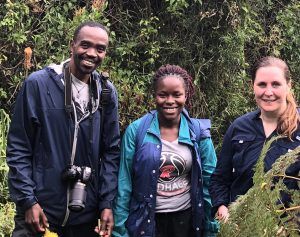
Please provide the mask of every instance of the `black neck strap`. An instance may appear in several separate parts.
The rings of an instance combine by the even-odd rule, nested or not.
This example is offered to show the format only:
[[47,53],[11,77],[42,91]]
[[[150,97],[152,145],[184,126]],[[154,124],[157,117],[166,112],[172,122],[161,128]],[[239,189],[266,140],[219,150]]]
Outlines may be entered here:
[[72,103],[72,82],[70,70],[69,63],[66,63],[63,68],[64,77],[65,89],[65,108],[67,113],[71,114],[73,110]]

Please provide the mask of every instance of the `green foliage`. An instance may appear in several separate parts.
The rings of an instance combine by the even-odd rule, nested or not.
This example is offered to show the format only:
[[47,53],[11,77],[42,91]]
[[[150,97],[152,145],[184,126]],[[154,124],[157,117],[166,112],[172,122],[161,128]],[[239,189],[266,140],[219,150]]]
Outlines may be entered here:
[[6,177],[8,170],[5,159],[6,157],[6,136],[8,131],[9,121],[10,123],[9,115],[5,113],[4,109],[0,109],[0,203],[4,203],[8,198],[8,194],[7,181]]
[[[191,3],[188,3],[191,1],[181,0],[165,0],[166,3],[168,3],[167,10],[169,12],[175,15],[182,14],[183,14],[185,9],[189,7]],[[197,3],[202,4],[202,0],[193,0],[192,3]]]
[[[233,203],[229,207],[230,216],[227,222],[221,224],[221,230],[219,236],[224,237],[233,236],[231,237],[248,236],[264,236],[268,237],[281,236],[289,236],[291,237],[299,235],[299,227],[297,223],[300,206],[299,207],[300,199],[299,190],[288,190],[284,184],[283,179],[300,179],[296,177],[288,177],[284,175],[286,169],[298,159],[300,151],[300,147],[282,156],[276,161],[271,170],[266,173],[264,171],[264,158],[272,142],[277,139],[283,139],[279,137],[269,140],[263,148],[259,159],[255,169],[255,174],[253,179],[254,185],[246,194],[241,196]],[[280,200],[281,192],[289,193],[291,195],[293,202],[289,208],[285,208]],[[279,181],[274,181],[279,178]]]
[[[69,48],[69,44],[75,28],[80,23],[86,20],[93,20],[101,22],[108,27],[109,23],[103,13],[108,4],[104,1],[93,1],[87,5],[79,5],[77,0],[64,1],[30,0],[11,1],[7,0],[3,8],[0,9],[0,15],[4,16],[0,23],[0,89],[0,107],[10,110],[15,97],[23,81],[28,74],[45,66],[53,62],[57,63],[68,57]],[[24,49],[29,46],[33,51],[32,55],[24,55]]]
[[[290,5],[285,8],[280,10],[276,18],[278,22],[278,27],[281,31],[282,39],[281,38],[282,43],[280,48],[288,58],[288,63],[292,69],[293,73],[293,77],[294,81],[299,81],[300,67],[299,69],[300,50],[299,46],[300,44],[300,40],[298,36],[300,35],[300,5],[299,1],[293,1]],[[296,83],[296,87],[294,91],[297,98],[300,98],[300,90],[299,83]]]
[[[100,70],[108,71],[119,93],[120,122],[122,131],[134,120],[154,107],[150,89],[151,77],[156,69],[163,64],[177,64],[187,69],[194,78],[196,92],[190,112],[193,116],[210,118],[212,122],[212,132],[214,143],[218,152],[224,134],[229,124],[237,117],[244,113],[252,110],[256,107],[253,97],[249,74],[251,66],[259,58],[266,55],[278,56],[286,60],[290,66],[294,83],[295,98],[300,99],[299,65],[300,57],[300,43],[299,39],[300,23],[300,5],[298,0],[283,1],[221,0],[214,1],[192,0],[133,0],[129,1],[115,0],[68,1],[28,0],[11,1],[5,0],[0,9],[0,107],[10,113],[17,93],[24,79],[32,72],[53,62],[57,63],[69,57],[69,43],[76,26],[87,19],[102,22],[110,31],[110,43],[106,59]],[[24,54],[24,50],[28,47],[33,50],[32,55]]]
[[111,77],[115,80],[115,85],[119,88],[121,88],[118,95],[119,99],[120,121],[121,131],[124,131],[129,123],[134,121],[136,118],[140,117],[147,112],[153,108],[153,103],[151,103],[151,99],[152,93],[147,89],[150,87],[149,76],[141,75],[137,75],[137,73],[133,71],[125,70],[118,70],[111,73]]
[[2,159],[6,157],[6,141],[6,137],[8,130],[10,121],[9,116],[3,109],[0,109],[0,158]]
[[164,0],[170,5],[167,8],[168,12],[175,14],[177,13],[178,14],[180,10],[182,10],[186,9],[189,5],[187,1],[183,0]]
[[154,70],[153,65],[155,61],[159,58],[160,44],[157,40],[158,32],[159,28],[158,24],[159,20],[158,17],[150,16],[145,18],[141,18],[135,26],[137,29],[133,30],[129,28],[125,30],[129,32],[122,32],[123,36],[127,40],[116,40],[112,48],[116,47],[113,53],[112,60],[116,63],[114,67],[118,66],[123,68],[126,70],[130,70],[143,72],[151,70]]
[[7,175],[8,169],[5,158],[6,158],[6,138],[9,126],[10,121],[9,116],[3,109],[0,109],[0,224],[0,236],[6,237],[10,236],[10,234],[14,225],[13,221],[14,211],[14,204],[8,201]]
[[14,227],[14,221],[15,205],[11,202],[7,202],[5,203],[0,203],[0,236],[3,237],[7,237],[11,236],[12,231]]

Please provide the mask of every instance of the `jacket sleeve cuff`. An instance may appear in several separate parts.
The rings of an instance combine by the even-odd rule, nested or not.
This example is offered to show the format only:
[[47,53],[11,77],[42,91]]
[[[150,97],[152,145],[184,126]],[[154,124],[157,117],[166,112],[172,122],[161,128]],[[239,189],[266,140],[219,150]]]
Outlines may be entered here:
[[217,235],[217,233],[212,232],[205,230],[204,229],[203,236],[204,237],[216,237]]
[[27,199],[25,200],[20,202],[20,204],[19,202],[20,206],[24,212],[37,203],[38,203],[38,202],[37,198],[33,197],[35,198]]
[[214,218],[217,212],[218,208],[219,207],[212,207],[211,210],[211,218]]
[[102,211],[104,209],[112,209],[112,202],[110,201],[101,201],[99,204],[99,210]]
[[211,218],[214,218],[217,212],[219,207],[222,205],[226,206],[227,207],[228,207],[228,203],[224,202],[216,202],[216,204],[215,202],[211,208]]
[[220,226],[218,221],[216,220],[215,220],[211,222],[206,222],[205,224],[204,233],[211,234],[209,235],[203,235],[208,237],[213,236],[214,236],[219,232]]

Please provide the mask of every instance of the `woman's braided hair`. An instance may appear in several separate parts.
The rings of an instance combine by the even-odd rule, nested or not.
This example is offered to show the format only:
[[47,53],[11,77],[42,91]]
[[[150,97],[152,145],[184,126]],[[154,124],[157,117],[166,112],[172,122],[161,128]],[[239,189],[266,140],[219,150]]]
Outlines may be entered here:
[[158,81],[162,80],[168,76],[174,76],[179,78],[183,80],[185,88],[186,96],[186,106],[189,108],[192,104],[192,103],[191,99],[194,93],[194,88],[193,79],[188,73],[186,70],[177,65],[172,65],[168,64],[160,67],[154,74],[152,83],[153,91],[156,92]]
[[[283,114],[279,117],[277,128],[278,133],[286,136],[290,139],[292,139],[292,134],[297,130],[300,120],[299,114],[297,110],[297,104],[293,94],[291,90],[287,96],[287,107]],[[291,83],[291,76],[290,71],[287,64],[282,60],[278,58],[272,56],[268,56],[260,59],[254,66],[251,75],[253,84],[256,76],[256,73],[259,68],[271,66],[277,67],[283,71],[285,79],[286,79],[287,83]]]

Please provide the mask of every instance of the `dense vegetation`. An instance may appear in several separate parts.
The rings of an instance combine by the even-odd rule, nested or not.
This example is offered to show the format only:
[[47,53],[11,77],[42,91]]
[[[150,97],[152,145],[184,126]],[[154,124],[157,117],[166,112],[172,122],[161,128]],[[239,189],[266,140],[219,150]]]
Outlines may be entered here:
[[[287,61],[291,68],[294,80],[294,90],[296,97],[300,98],[300,84],[298,80],[300,55],[300,3],[296,0],[263,0],[259,1],[245,0],[236,1],[230,0],[93,0],[82,1],[72,0],[67,1],[57,0],[50,1],[42,0],[1,1],[0,16],[0,108],[4,109],[1,116],[1,126],[9,119],[3,114],[11,114],[15,97],[23,81],[28,74],[53,62],[58,63],[69,56],[69,41],[76,26],[84,20],[96,20],[105,24],[110,31],[111,41],[107,59],[101,70],[108,71],[119,92],[120,114],[122,130],[133,120],[152,108],[151,93],[149,86],[153,72],[161,65],[166,63],[177,64],[187,69],[194,77],[197,88],[191,112],[196,117],[207,117],[212,119],[213,127],[212,131],[215,147],[219,150],[223,134],[231,121],[236,117],[255,108],[249,76],[250,67],[256,59],[266,55],[279,56]],[[2,140],[1,146],[0,175],[1,200],[0,209],[0,220],[8,216],[7,211],[13,207],[7,200],[7,190],[5,178],[6,167],[4,157],[5,145]],[[8,236],[10,220],[6,222],[1,221],[0,236]],[[5,136],[6,128],[2,127],[0,137]]]
[[[299,190],[288,190],[284,182],[294,180],[300,182],[299,177],[287,176],[285,174],[286,169],[298,159],[299,159],[300,147],[298,147],[292,151],[280,157],[276,162],[271,170],[266,173],[264,171],[264,158],[271,144],[275,140],[281,138],[277,137],[270,139],[264,147],[257,163],[254,178],[253,176],[254,185],[246,194],[241,196],[233,203],[229,207],[230,213],[230,217],[227,223],[222,225],[221,226],[219,237],[261,236],[270,237],[295,237],[299,236],[300,231],[299,227],[300,221],[299,211],[300,209],[300,197]],[[290,195],[292,201],[288,207],[283,205],[283,192]]]

